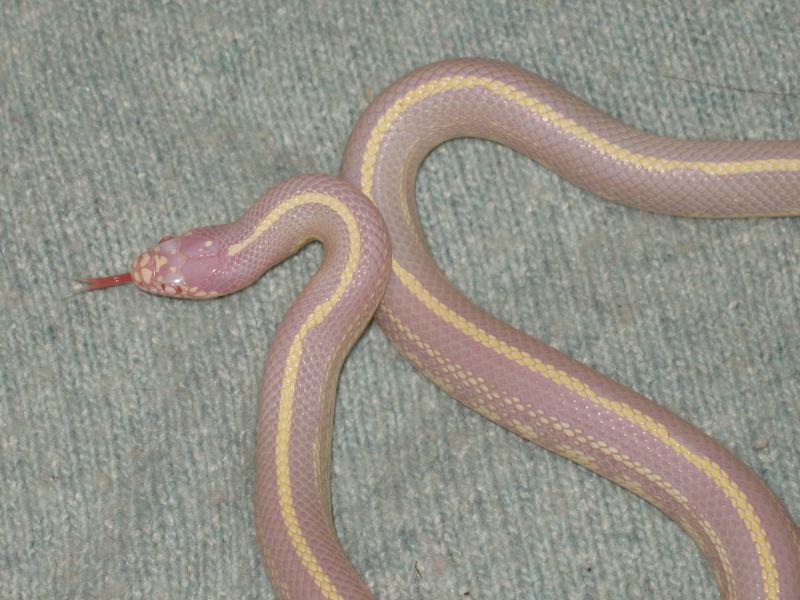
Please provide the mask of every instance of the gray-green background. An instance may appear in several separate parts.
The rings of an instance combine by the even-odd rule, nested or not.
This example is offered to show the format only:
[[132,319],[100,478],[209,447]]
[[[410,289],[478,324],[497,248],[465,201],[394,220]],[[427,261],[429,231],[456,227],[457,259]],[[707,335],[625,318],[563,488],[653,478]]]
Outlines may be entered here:
[[[444,57],[476,55],[509,60],[542,74],[634,126],[685,137],[798,137],[800,127],[800,8],[795,1],[721,2],[395,3],[117,2],[5,0],[0,7],[0,597],[12,599],[273,598],[257,554],[252,512],[256,404],[263,356],[284,310],[319,262],[319,248],[310,248],[237,296],[198,304],[154,298],[129,288],[73,297],[69,277],[114,273],[163,235],[234,218],[268,186],[287,176],[313,171],[334,173],[349,130],[371,98],[407,70]],[[597,200],[509,150],[485,142],[459,141],[432,154],[417,183],[422,215],[434,253],[459,287],[496,314],[668,406],[730,447],[764,478],[800,520],[800,220],[692,221],[640,213]],[[692,542],[653,507],[582,469],[529,445],[460,407],[416,373],[372,326],[347,363],[340,387],[334,445],[334,507],[342,543],[381,599],[717,599],[712,577]]]

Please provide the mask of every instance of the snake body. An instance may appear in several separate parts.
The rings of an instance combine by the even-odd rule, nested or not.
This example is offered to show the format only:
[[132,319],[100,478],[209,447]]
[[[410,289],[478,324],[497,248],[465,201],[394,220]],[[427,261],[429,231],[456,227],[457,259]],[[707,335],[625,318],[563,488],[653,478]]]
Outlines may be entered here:
[[467,136],[491,139],[520,151],[575,183],[607,199],[643,209],[687,216],[722,217],[800,215],[800,141],[689,141],[657,136],[628,127],[536,75],[510,65],[487,60],[465,59],[439,62],[407,74],[379,95],[360,118],[345,150],[339,178],[303,175],[274,187],[234,223],[197,229],[161,243],[134,260],[130,276],[144,290],[170,296],[209,298],[240,290],[312,239],[321,240],[326,249],[324,263],[284,318],[267,357],[261,403],[257,454],[256,519],[263,561],[277,597],[298,600],[354,600],[374,597],[339,545],[331,515],[329,471],[334,394],[341,362],[377,308],[376,320],[405,357],[448,393],[491,420],[622,485],[667,513],[694,539],[710,564],[724,600],[800,600],[800,532],[781,503],[753,471],[707,436],[657,404],[492,317],[457,291],[435,264],[426,247],[415,206],[415,177],[426,154],[446,140]]

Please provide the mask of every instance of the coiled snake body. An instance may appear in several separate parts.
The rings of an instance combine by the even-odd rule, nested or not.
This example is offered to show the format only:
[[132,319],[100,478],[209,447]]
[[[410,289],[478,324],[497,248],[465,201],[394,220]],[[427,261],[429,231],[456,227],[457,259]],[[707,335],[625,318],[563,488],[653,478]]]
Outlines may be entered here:
[[[678,140],[644,133],[618,122],[543,79],[513,66],[483,59],[446,60],[417,70],[397,81],[372,102],[355,127],[344,154],[340,177],[300,176],[274,187],[234,223],[196,229],[175,238],[168,238],[135,259],[129,274],[115,277],[113,284],[130,278],[142,289],[164,295],[197,298],[215,297],[241,289],[310,240],[321,240],[326,250],[323,265],[289,310],[269,350],[262,393],[257,454],[256,519],[263,560],[277,596],[287,599],[354,600],[373,596],[338,544],[331,515],[329,471],[334,394],[341,362],[377,308],[377,322],[408,360],[451,395],[493,421],[612,480],[656,505],[681,525],[708,558],[724,600],[800,600],[800,531],[762,480],[732,454],[666,409],[490,316],[459,293],[435,265],[426,248],[414,202],[415,177],[422,160],[436,145],[455,137],[470,136],[495,140],[530,156],[576,184],[613,201],[648,210],[688,216],[721,217],[800,215],[800,141],[711,142]],[[91,289],[112,284],[111,279],[88,279]]]

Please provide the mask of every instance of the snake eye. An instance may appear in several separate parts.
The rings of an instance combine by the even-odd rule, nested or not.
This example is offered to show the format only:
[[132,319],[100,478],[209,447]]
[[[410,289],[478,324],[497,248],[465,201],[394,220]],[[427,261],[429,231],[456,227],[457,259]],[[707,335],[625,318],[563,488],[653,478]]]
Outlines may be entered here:
[[174,236],[168,235],[166,235],[159,240],[159,244],[169,240],[174,239]]
[[181,294],[182,289],[179,285],[168,283],[162,283],[161,286],[162,291],[167,295],[174,296]]

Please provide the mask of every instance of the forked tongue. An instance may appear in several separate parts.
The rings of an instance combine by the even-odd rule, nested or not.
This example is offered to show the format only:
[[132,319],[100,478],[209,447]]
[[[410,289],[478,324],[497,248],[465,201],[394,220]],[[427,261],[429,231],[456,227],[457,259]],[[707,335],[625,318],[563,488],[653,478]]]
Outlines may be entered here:
[[86,286],[80,291],[85,292],[93,291],[106,288],[129,283],[132,281],[132,277],[131,273],[128,272],[124,273],[102,277],[86,278],[79,279],[79,281]]

